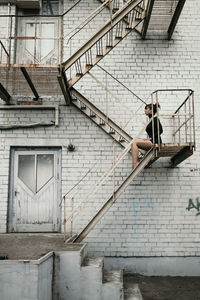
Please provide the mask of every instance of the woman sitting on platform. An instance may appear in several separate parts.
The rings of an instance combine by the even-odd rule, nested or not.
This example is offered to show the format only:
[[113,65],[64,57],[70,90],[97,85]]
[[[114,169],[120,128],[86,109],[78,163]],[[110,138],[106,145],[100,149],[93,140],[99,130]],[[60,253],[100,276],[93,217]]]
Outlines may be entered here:
[[[158,117],[154,117],[152,123],[152,119],[148,125],[147,125],[146,129],[147,135],[148,133],[148,138],[146,139],[138,139],[134,141],[131,147],[132,155],[132,169],[134,170],[137,166],[139,162],[138,163],[139,148],[145,150],[150,150],[153,146],[153,142],[156,144],[162,144],[162,141],[160,136],[163,132],[163,129],[159,119],[156,118]],[[153,115],[157,112],[157,108],[156,104],[153,104],[153,109],[152,108],[152,104],[147,104],[145,107],[145,115],[149,117],[150,120],[152,117],[152,111],[153,111]],[[158,128],[158,123],[159,125],[159,131]],[[153,134],[154,136],[154,141],[153,140]],[[159,104],[158,107],[160,108]]]

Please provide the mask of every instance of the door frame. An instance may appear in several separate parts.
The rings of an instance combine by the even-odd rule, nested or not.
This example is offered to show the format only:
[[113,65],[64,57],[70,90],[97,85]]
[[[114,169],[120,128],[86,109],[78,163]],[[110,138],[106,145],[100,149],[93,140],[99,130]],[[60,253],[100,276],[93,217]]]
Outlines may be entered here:
[[[14,230],[13,217],[15,213],[14,208],[14,191],[15,161],[15,154],[16,152],[29,151],[49,151],[55,152],[57,157],[57,172],[56,176],[57,184],[57,201],[56,205],[57,209],[57,229],[52,233],[60,233],[61,231],[61,219],[62,213],[61,209],[62,209],[60,205],[62,196],[61,191],[61,174],[62,167],[61,169],[62,148],[60,147],[27,147],[11,146],[10,148],[9,179],[8,192],[7,221],[7,232],[17,232]],[[34,234],[34,231],[30,232]],[[46,232],[50,234],[50,231]]]

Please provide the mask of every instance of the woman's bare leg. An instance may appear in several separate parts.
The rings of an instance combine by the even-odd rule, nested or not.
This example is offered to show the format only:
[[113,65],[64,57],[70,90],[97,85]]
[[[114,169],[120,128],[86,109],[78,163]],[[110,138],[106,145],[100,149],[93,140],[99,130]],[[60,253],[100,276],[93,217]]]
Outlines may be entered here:
[[138,163],[139,148],[144,149],[142,150],[147,150],[151,149],[153,144],[152,143],[151,141],[147,140],[135,140],[132,145],[131,147],[132,155],[132,169],[135,169],[137,167]]

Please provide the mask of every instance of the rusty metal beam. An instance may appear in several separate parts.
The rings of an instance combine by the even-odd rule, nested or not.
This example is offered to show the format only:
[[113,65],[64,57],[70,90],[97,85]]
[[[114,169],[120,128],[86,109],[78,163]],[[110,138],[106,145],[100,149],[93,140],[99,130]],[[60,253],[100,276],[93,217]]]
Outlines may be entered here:
[[143,40],[144,38],[145,40],[146,35],[150,20],[151,16],[154,3],[155,0],[149,0],[147,6],[146,15],[142,29],[141,35]]
[[175,167],[194,153],[193,152],[194,145],[190,145],[192,146],[187,146],[185,147],[173,157],[172,156],[171,161],[172,167]]
[[186,0],[179,0],[178,4],[177,5],[173,16],[169,27],[168,30],[168,40],[172,39],[171,38],[177,23],[182,10]]
[[25,68],[26,67],[22,67],[20,68],[27,82],[33,93],[35,97],[35,100],[38,100],[39,98],[39,96],[34,86],[33,82],[32,82],[30,77]]
[[73,241],[73,242],[78,243],[80,243],[90,232],[101,219],[109,209],[115,202],[126,189],[129,185],[136,177],[145,167],[151,160],[155,158],[155,150],[152,148],[153,149],[149,150],[143,159],[139,164],[130,174],[122,183],[114,193],[107,201],[88,224],[82,231]]
[[60,85],[60,87],[62,91],[63,95],[65,99],[66,105],[70,105],[71,101],[71,96],[68,88],[65,81],[65,77],[62,76],[62,72],[61,75],[57,76],[58,81]]
[[10,95],[1,83],[0,84],[0,98],[6,102],[8,105],[11,97]]

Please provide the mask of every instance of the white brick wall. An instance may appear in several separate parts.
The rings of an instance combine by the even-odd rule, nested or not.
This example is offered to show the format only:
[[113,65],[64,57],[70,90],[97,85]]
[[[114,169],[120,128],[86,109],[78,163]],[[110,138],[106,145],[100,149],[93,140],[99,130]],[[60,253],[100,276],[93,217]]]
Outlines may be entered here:
[[[150,102],[149,94],[156,89],[175,88],[192,88],[195,92],[196,132],[197,144],[197,150],[194,155],[173,169],[169,168],[169,159],[163,159],[155,162],[151,168],[145,169],[127,189],[86,239],[89,243],[89,251],[101,255],[116,256],[196,256],[200,254],[199,244],[200,216],[196,216],[198,211],[194,209],[186,210],[190,198],[194,200],[199,196],[200,165],[199,154],[199,113],[200,109],[199,100],[200,92],[199,88],[200,72],[200,36],[197,29],[200,24],[199,12],[200,4],[198,0],[191,2],[187,0],[171,41],[164,40],[156,34],[154,40],[150,33],[145,40],[141,40],[137,33],[133,32],[126,38],[106,57],[99,64],[120,80],[141,98]],[[44,98],[44,104],[61,103],[59,127],[1,131],[0,154],[1,158],[0,181],[0,231],[6,233],[8,193],[9,153],[11,145],[25,145],[36,146],[37,144],[62,146],[62,195],[77,183],[96,162],[98,163],[76,189],[67,196],[67,213],[71,212],[71,197],[74,197],[74,203],[75,207],[112,162],[113,140],[74,107],[65,107],[63,97]],[[113,190],[112,176],[107,183],[89,201],[87,205],[74,222],[73,232],[81,230],[111,194]],[[55,117],[51,111],[33,112],[29,113],[22,111],[1,111],[0,124],[31,121],[51,120]],[[106,94],[89,76],[85,76],[75,87],[105,112],[106,110]],[[90,1],[82,0],[78,6],[70,12],[64,28],[71,28],[100,4],[97,0]],[[108,86],[122,98],[122,103],[135,111],[140,105],[126,90],[109,79]],[[123,127],[130,118],[125,108],[121,108],[114,100],[109,98],[109,115]],[[163,95],[160,101],[162,113],[174,111],[185,98]],[[131,172],[131,157],[129,153],[116,170],[115,187]],[[83,36],[85,40],[92,34],[92,30],[99,27],[101,21],[105,20],[109,13],[105,10],[100,18],[84,30],[84,35],[79,34],[74,45],[82,44]],[[143,126],[134,116],[126,129],[133,135]],[[96,68],[92,72],[105,82],[105,75]],[[69,152],[66,148],[70,141],[76,146],[75,152]],[[76,1],[65,1],[65,9]],[[121,152],[121,147],[115,144],[116,155]],[[138,113],[139,119],[143,114],[143,106],[141,106]],[[163,139],[165,139],[168,131],[165,124]],[[70,224],[67,224],[67,230],[70,231]]]

